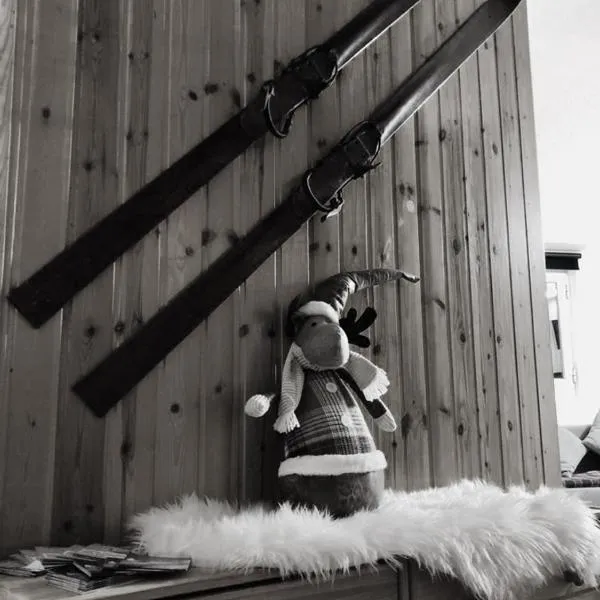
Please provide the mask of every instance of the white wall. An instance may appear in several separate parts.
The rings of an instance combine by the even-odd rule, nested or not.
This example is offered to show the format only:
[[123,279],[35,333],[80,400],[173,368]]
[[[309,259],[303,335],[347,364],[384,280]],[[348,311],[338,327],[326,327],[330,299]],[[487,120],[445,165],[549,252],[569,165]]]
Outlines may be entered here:
[[565,246],[584,247],[580,273],[576,275],[577,287],[575,322],[575,349],[579,378],[577,398],[572,399],[557,390],[559,424],[589,423],[600,408],[600,313],[598,306],[600,291],[600,0],[527,0],[528,4],[536,128],[537,134],[544,241],[550,247]]

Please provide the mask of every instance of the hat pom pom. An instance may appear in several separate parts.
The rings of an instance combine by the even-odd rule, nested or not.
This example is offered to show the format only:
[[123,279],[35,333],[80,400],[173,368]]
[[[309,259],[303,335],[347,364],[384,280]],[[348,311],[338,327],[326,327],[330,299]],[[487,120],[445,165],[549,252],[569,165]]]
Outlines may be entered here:
[[251,417],[259,418],[265,415],[269,409],[272,398],[273,399],[274,395],[267,396],[262,394],[257,394],[248,399],[245,405],[245,414]]
[[295,413],[290,412],[285,414],[278,417],[274,424],[274,428],[276,432],[283,433],[288,433],[294,429],[301,427]]

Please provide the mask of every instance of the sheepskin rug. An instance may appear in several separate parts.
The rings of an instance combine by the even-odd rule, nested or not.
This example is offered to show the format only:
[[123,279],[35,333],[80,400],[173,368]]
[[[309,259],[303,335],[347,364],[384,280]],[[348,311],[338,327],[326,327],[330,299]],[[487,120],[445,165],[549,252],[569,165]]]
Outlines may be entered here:
[[133,536],[146,552],[156,555],[192,557],[194,566],[217,570],[248,570],[259,567],[278,570],[282,575],[327,576],[339,570],[374,564],[381,559],[396,565],[399,558],[411,558],[434,575],[446,574],[460,580],[466,588],[480,598],[498,599],[519,598],[567,570],[575,571],[590,585],[596,585],[595,576],[600,574],[600,532],[592,512],[583,502],[561,489],[541,488],[533,494],[515,486],[507,490],[479,481],[463,481],[451,486],[409,493],[387,490],[382,504],[377,510],[358,513],[345,519],[335,520],[318,511],[293,509],[285,504],[273,511],[259,506],[240,509],[223,502],[189,496],[172,505],[135,516],[131,523]]

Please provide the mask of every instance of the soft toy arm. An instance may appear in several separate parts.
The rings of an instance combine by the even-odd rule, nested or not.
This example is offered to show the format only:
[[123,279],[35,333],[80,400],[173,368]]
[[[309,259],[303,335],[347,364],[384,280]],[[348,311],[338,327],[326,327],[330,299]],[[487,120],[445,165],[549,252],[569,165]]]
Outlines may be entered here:
[[276,397],[275,393],[266,395],[258,394],[253,396],[248,399],[245,405],[245,414],[251,417],[259,418],[265,415],[269,410],[272,400]]
[[384,431],[389,432],[395,431],[397,427],[394,417],[390,411],[381,399],[374,399],[373,401],[364,403],[366,409],[373,418],[376,425]]

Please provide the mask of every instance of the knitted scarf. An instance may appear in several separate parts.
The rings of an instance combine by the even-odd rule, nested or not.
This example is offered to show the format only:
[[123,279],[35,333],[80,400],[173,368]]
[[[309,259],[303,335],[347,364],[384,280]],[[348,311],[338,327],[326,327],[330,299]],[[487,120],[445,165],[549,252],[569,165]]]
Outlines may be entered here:
[[[298,344],[292,343],[282,371],[281,397],[279,403],[278,417],[273,428],[280,433],[287,433],[301,426],[294,412],[299,405],[304,383],[304,370],[323,371],[328,369],[309,363]],[[363,393],[367,401],[371,401],[385,394],[390,383],[385,372],[360,354],[351,351],[349,360],[343,367],[353,378]]]

